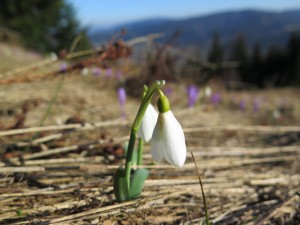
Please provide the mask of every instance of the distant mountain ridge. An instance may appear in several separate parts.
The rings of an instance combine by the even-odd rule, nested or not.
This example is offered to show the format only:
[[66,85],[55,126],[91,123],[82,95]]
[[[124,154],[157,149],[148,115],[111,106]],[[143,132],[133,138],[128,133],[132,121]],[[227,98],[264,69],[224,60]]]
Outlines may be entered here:
[[[196,47],[205,51],[209,48],[212,36],[215,32],[219,33],[223,45],[225,49],[229,48],[237,36],[241,34],[245,36],[247,43],[249,47],[253,46],[255,42],[259,42],[264,50],[271,45],[285,46],[288,40],[290,33],[295,32],[300,32],[300,9],[295,9],[281,12],[277,12],[256,10],[248,10],[225,12],[202,16],[179,20],[167,19],[154,19],[139,21],[132,23],[124,24],[105,31],[94,28],[89,34],[92,41],[96,44],[106,42],[115,33],[123,28],[127,30],[127,35],[123,38],[127,39],[154,33],[164,33],[166,37],[170,37],[175,31],[180,31],[181,35],[177,38],[176,45],[183,47]],[[163,42],[165,39],[161,39]]]

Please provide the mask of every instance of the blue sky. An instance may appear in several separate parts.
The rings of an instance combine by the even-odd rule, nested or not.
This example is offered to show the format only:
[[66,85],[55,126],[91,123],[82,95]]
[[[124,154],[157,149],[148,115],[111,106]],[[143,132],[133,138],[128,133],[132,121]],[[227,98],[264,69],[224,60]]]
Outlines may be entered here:
[[77,17],[80,21],[82,25],[95,25],[103,28],[118,24],[152,18],[169,18],[178,19],[210,14],[210,13],[251,8],[252,9],[256,9],[280,11],[290,9],[300,9],[300,0],[250,0],[252,1],[244,0],[66,0],[73,5],[77,13]]

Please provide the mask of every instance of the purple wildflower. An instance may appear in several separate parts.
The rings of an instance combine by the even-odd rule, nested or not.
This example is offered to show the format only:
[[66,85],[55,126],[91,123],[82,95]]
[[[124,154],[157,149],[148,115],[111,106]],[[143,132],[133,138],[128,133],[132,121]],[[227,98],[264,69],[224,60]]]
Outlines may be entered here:
[[126,92],[124,87],[119,87],[118,90],[118,96],[120,105],[124,105],[126,101]]
[[101,74],[101,69],[97,67],[96,67],[92,69],[92,73],[95,77],[99,77]]
[[112,69],[111,68],[107,68],[106,71],[106,76],[107,78],[111,78],[112,76]]
[[171,96],[173,91],[171,87],[169,87],[164,90],[165,95],[169,97],[170,96]]
[[194,85],[190,85],[187,90],[188,94],[188,105],[189,107],[193,107],[195,104],[198,98],[199,89]]
[[125,108],[126,96],[126,92],[124,87],[119,87],[118,90],[118,97],[121,110],[122,116],[123,117],[127,116],[125,114]]
[[60,68],[60,72],[65,73],[67,71],[68,67],[67,63],[63,62],[62,64],[61,62]]
[[260,100],[256,98],[255,98],[253,102],[253,110],[254,112],[258,112],[260,108]]
[[214,105],[216,105],[220,103],[221,98],[221,94],[220,93],[216,93],[212,95],[211,98],[211,103]]
[[242,112],[243,111],[246,109],[246,105],[245,100],[242,99],[239,103],[239,108]]

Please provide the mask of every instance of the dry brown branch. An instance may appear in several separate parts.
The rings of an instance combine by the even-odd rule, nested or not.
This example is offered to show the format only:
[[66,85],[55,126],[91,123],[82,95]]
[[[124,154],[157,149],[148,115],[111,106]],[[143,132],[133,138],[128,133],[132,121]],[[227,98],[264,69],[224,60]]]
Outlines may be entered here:
[[[130,124],[130,122],[123,119],[117,119],[108,121],[95,123],[87,123],[83,125],[79,124],[55,125],[54,126],[36,127],[4,131],[0,131],[0,136],[6,136],[20,134],[36,132],[48,131],[59,130],[71,129],[82,130],[87,130],[94,129],[98,127],[115,126],[121,126]],[[294,126],[242,126],[226,125],[228,126],[202,127],[185,128],[184,133],[204,132],[227,131],[255,132],[296,132],[300,131],[300,127]]]
[[[189,151],[193,151],[195,156],[200,157],[214,157],[233,156],[237,157],[244,156],[257,156],[277,154],[284,153],[299,153],[299,146],[290,146],[276,147],[256,148],[234,147],[229,148],[223,147],[213,147],[191,146],[193,147],[188,147]],[[54,164],[69,163],[90,163],[103,162],[103,156],[89,158],[91,157],[62,158],[52,159],[30,160],[39,157],[40,153],[35,153],[37,154],[32,156],[33,155],[24,156],[25,159],[27,159],[25,163],[27,166],[40,165]],[[73,146],[67,146],[63,148],[53,149],[48,149],[50,155],[53,154],[60,153],[60,151],[65,152],[76,150],[77,148]],[[128,137],[120,137],[113,139],[120,141],[118,142],[126,141]],[[144,159],[150,159],[153,157],[149,154],[144,154]],[[160,165],[159,169],[160,168],[172,168],[167,165]],[[9,159],[13,162],[18,165],[19,163],[17,159]],[[0,163],[0,167],[5,166],[5,163]],[[90,148],[93,147],[91,143]],[[49,154],[47,153],[41,153],[42,154]],[[82,146],[88,146],[86,144]],[[148,150],[150,148],[144,148]],[[189,154],[187,157],[190,158]]]
[[56,59],[58,58],[46,58],[48,59],[43,59],[37,62],[32,63],[32,64],[20,67],[14,69],[1,74],[0,73],[0,78],[4,78],[8,76],[14,75],[20,73],[28,71],[32,69],[48,65],[53,63],[58,60]]
[[238,156],[236,157],[243,156],[254,156],[267,155],[285,153],[298,153],[300,148],[300,146],[293,146],[271,147],[267,147],[261,148],[253,147],[232,147],[228,148],[224,147],[213,147],[192,146],[188,147],[189,151],[194,151],[194,155],[197,156],[211,157],[226,156]]
[[[53,149],[49,149],[46,151],[30,154],[29,154],[22,156],[22,159],[25,160],[34,159],[57,154],[64,153],[81,149],[92,149],[99,145],[108,144],[112,141],[108,140],[101,140],[100,138],[100,140],[89,143],[84,144],[80,145],[75,145],[58,148]],[[128,139],[128,136],[124,136],[124,137],[115,138],[114,141],[114,143],[121,143]],[[16,164],[20,164],[17,158],[11,158],[10,161]]]
[[[62,158],[44,159],[26,160],[25,165],[26,163],[26,166],[42,165],[55,164],[59,164],[78,163],[99,163],[103,162],[104,157],[102,156],[98,156],[94,157],[84,157]],[[4,163],[0,163],[0,167],[5,165]],[[17,161],[15,160],[13,161],[17,163]]]
[[[34,214],[43,212],[48,211],[52,212],[55,211],[64,209],[69,208],[78,207],[83,206],[88,204],[88,200],[81,200],[79,201],[70,201],[53,205],[36,207],[32,209],[26,209],[22,210],[24,214]],[[12,218],[16,216],[16,212],[9,212],[1,215],[0,216],[0,221],[5,219]]]
[[83,130],[89,130],[101,127],[118,126],[128,125],[128,121],[119,118],[119,119],[112,120],[101,122],[93,123],[77,124],[72,124],[56,125],[40,127],[35,127],[20,129],[4,131],[0,131],[0,136],[5,136],[21,134],[37,132],[50,131],[66,130],[70,129]]
[[[26,74],[22,74],[19,76],[0,80],[0,85],[21,83],[42,80],[49,78],[54,77],[61,74],[61,71],[59,70],[49,72],[45,72],[37,74],[29,74],[29,70],[33,70],[54,62],[58,60],[55,56],[54,58],[47,59],[28,65],[9,71],[4,74],[0,74],[0,78],[9,76],[23,72],[26,72]],[[102,48],[94,49],[89,49],[81,51],[76,52],[72,52],[66,55],[65,58],[68,59],[90,55],[99,55],[98,62],[106,60],[104,59],[109,59],[109,54],[111,54],[113,49],[114,45],[109,45],[107,49]],[[123,43],[129,46],[132,46],[139,43],[159,38],[163,35],[161,34],[149,34],[151,35],[135,38]],[[86,66],[94,65],[96,61],[93,57],[86,59],[82,60],[78,63],[71,67],[67,69],[70,72],[74,70],[81,69]],[[126,47],[124,44],[124,50]],[[117,52],[112,52],[115,53]]]
[[139,200],[132,200],[134,201],[130,201],[109,206],[90,210],[83,212],[67,216],[61,217],[62,218],[53,219],[49,221],[46,222],[49,224],[53,224],[61,222],[70,221],[78,219],[92,214],[97,214],[102,212],[115,210],[124,207],[126,207],[134,205],[139,204]]
[[298,132],[300,131],[300,127],[296,126],[243,126],[231,125],[227,125],[225,126],[218,126],[212,127],[214,126],[206,127],[201,127],[185,128],[184,131],[185,133],[202,132],[206,132],[225,131],[232,131],[251,132],[272,132],[276,133],[281,132]]
[[253,222],[249,223],[249,225],[263,225],[264,223],[265,222],[269,220],[284,207],[289,204],[293,201],[295,201],[296,197],[296,195],[294,195],[288,198],[288,199],[284,201],[278,206],[274,207],[274,208],[271,212],[266,215],[265,214],[261,216],[260,217],[260,218]]
[[[227,169],[240,167],[257,164],[271,163],[280,162],[287,162],[297,160],[298,157],[300,160],[300,155],[298,156],[284,156],[263,158],[253,159],[248,159],[232,160],[224,161],[223,159],[217,160],[214,162],[209,162],[199,161],[203,164],[199,164],[200,169]],[[37,167],[30,167],[32,166],[24,167],[19,166],[17,167],[4,167],[0,168],[0,173],[5,173],[22,172],[26,173],[50,170],[77,169],[96,171],[114,169],[118,168],[118,165],[105,165],[92,164],[88,165],[84,165],[72,167],[41,167],[43,166]],[[136,168],[161,169],[173,169],[172,165],[144,165],[142,166],[134,166],[131,168]],[[193,169],[194,167],[193,163],[186,163],[184,167],[185,170],[189,169]],[[43,153],[39,153],[39,158],[42,154],[47,155],[51,155],[51,150],[49,154],[48,152]],[[58,150],[69,151],[74,149],[60,149]],[[28,157],[30,158],[30,154]]]
[[[12,193],[2,194],[0,195],[1,201],[1,202],[3,201],[2,198],[18,197],[22,197],[38,195],[52,195],[65,194],[74,192],[77,188],[77,187],[75,188],[71,188],[59,190],[50,190],[54,188],[52,188],[33,190],[22,190],[22,192],[20,193]],[[84,188],[80,189],[80,192],[92,192],[99,191],[99,188]],[[19,191],[21,191],[20,189]]]

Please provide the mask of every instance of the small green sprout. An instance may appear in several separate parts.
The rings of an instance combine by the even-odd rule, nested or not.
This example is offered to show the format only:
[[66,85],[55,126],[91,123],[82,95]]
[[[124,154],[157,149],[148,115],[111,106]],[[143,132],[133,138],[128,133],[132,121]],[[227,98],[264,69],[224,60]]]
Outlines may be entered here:
[[23,216],[23,212],[22,209],[17,209],[16,212],[19,217],[22,217]]

